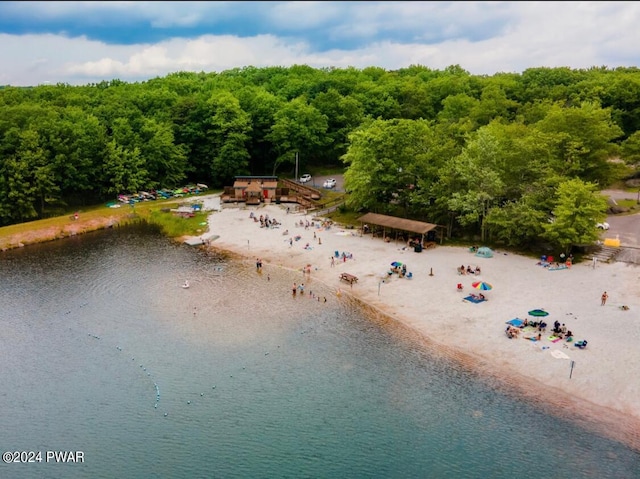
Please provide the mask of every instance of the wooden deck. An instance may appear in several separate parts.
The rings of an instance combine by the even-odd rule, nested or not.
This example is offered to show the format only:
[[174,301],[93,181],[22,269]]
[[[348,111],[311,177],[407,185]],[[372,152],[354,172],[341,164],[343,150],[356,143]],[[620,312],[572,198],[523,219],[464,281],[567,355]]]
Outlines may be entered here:
[[340,276],[340,280],[347,282],[352,285],[358,281],[358,277],[355,276],[348,273],[341,273]]

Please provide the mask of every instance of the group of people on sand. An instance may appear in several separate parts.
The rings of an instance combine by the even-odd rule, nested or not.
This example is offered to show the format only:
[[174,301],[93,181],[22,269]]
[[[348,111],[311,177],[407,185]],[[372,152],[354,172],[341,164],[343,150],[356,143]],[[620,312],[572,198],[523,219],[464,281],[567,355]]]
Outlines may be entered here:
[[515,338],[519,337],[520,329],[520,328],[510,325],[508,325],[505,332],[508,338]]
[[254,220],[255,223],[259,222],[261,228],[271,228],[278,227],[282,224],[275,219],[276,218],[271,219],[268,214],[264,215],[260,214],[259,218],[256,217],[254,212],[251,210],[249,217]]
[[[525,337],[525,339],[541,340],[542,334],[546,331],[547,323],[542,320],[538,322],[529,320],[525,318],[519,326],[508,325],[505,331],[507,337],[512,338],[520,337],[519,336],[520,331],[528,326],[533,327],[537,329],[537,334],[532,336]],[[566,342],[571,342],[573,339],[573,332],[567,328],[565,324],[555,320],[552,331],[554,337],[560,339],[565,339]]]
[[402,265],[393,266],[388,274],[390,276],[393,274],[397,274],[401,278],[405,277],[407,274],[407,268],[406,264],[400,264]]
[[471,265],[466,266],[462,265],[458,268],[457,267],[458,274],[463,275],[479,275],[481,274],[481,270],[479,266],[474,267],[473,269]]
[[564,339],[568,342],[572,341],[573,337],[572,331],[568,329],[564,323],[561,324],[560,322],[556,320],[553,327],[552,331],[555,337],[559,338]]
[[541,340],[542,334],[545,331],[547,324],[542,321],[538,322],[532,322],[525,318],[523,322],[518,326],[516,326],[509,324],[506,329],[505,332],[508,338],[515,338],[519,337],[521,330],[528,326],[536,327],[538,331],[537,336],[533,336],[525,337],[525,339],[530,339]]
[[[484,294],[481,293],[477,294],[471,293],[470,296],[474,299],[481,301],[487,301],[487,299]],[[463,288],[459,288],[463,285],[459,284],[457,288],[461,289]]]

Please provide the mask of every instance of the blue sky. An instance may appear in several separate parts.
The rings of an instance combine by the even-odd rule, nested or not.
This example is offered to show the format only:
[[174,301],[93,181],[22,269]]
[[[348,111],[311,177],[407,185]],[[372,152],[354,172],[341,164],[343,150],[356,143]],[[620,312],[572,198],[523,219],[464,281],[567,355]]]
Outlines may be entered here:
[[285,66],[305,64],[315,67],[357,67],[378,66],[390,70],[418,64],[439,70],[456,63],[473,74],[493,74],[499,72],[521,72],[527,68],[564,66],[572,68],[640,66],[640,2],[262,2],[156,2],[134,1],[98,2],[0,2],[0,84],[21,86],[51,83],[84,84],[117,78],[126,81],[141,81],[177,71],[217,71],[246,66]]

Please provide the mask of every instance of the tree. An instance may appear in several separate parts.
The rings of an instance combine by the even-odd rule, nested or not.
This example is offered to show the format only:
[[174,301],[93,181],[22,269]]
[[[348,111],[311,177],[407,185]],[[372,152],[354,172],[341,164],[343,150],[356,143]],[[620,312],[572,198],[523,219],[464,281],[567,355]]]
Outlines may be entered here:
[[208,105],[213,114],[209,119],[207,135],[213,147],[214,155],[211,162],[212,177],[217,184],[231,181],[235,175],[248,175],[248,164],[249,154],[247,150],[247,144],[251,130],[249,115],[243,111],[237,98],[230,93],[225,91],[213,95],[209,100]]
[[320,151],[323,164],[332,163],[336,163],[347,150],[348,140],[348,134],[361,124],[364,115],[362,106],[354,98],[341,96],[335,89],[330,89],[325,93],[319,93],[311,103],[317,110],[327,118],[327,148]]
[[543,236],[557,246],[565,253],[569,253],[571,246],[593,244],[598,238],[597,222],[603,221],[606,217],[606,211],[607,205],[606,198],[599,193],[597,185],[577,179],[570,179],[560,183],[557,188],[555,204],[550,222],[545,223]]
[[550,215],[544,210],[544,206],[539,202],[536,194],[530,192],[518,200],[509,202],[499,207],[492,208],[486,219],[486,223],[494,239],[512,247],[525,247],[536,243],[545,231],[543,225]]
[[149,180],[144,165],[144,161],[138,148],[131,150],[117,144],[113,139],[108,145],[108,155],[103,166],[104,174],[107,180],[106,193],[116,194],[136,192],[147,185]]
[[272,169],[277,157],[271,142],[267,139],[275,120],[275,115],[285,102],[262,87],[249,86],[239,90],[236,94],[243,110],[249,114],[252,130],[247,146],[249,154],[249,168],[250,174],[263,174]]
[[627,138],[621,145],[621,150],[622,158],[627,164],[632,165],[636,165],[640,164],[640,131],[636,131]]
[[621,137],[624,132],[612,121],[610,109],[601,109],[600,105],[584,101],[578,108],[564,108],[557,104],[553,106],[545,117],[535,125],[539,130],[555,137],[557,160],[555,164],[555,169],[557,173],[569,176],[576,176],[586,181],[597,182],[604,185],[609,184],[614,178],[614,170],[608,160],[617,154],[617,148],[613,141]]
[[153,119],[147,119],[140,134],[142,140],[140,149],[150,180],[149,186],[155,188],[162,186],[176,187],[185,178],[188,165],[185,145],[175,145],[171,124],[160,123]]
[[176,144],[183,145],[188,156],[188,170],[199,179],[206,182],[212,179],[211,164],[215,154],[213,145],[208,136],[209,127],[208,123],[212,113],[209,109],[204,95],[197,94],[183,97],[173,106],[172,119],[174,127],[174,136]]
[[308,104],[304,97],[299,97],[285,104],[274,116],[275,121],[267,138],[278,153],[278,157],[274,165],[272,174],[275,175],[277,168],[283,164],[293,164],[295,160],[295,153],[299,151],[302,164],[321,154],[321,150],[327,143],[326,135],[328,124],[328,119],[314,107]]
[[508,99],[506,93],[496,82],[487,84],[482,91],[479,103],[475,106],[471,112],[471,117],[476,125],[486,125],[496,118],[502,118],[505,120],[510,120],[516,110],[518,103],[512,100]]
[[430,121],[423,120],[374,120],[349,135],[351,144],[343,159],[348,168],[344,176],[346,189],[351,192],[347,200],[348,206],[357,209],[365,209],[389,212],[397,205],[408,207],[412,202],[418,184],[426,185],[434,181],[438,167],[437,158],[437,141]]
[[486,227],[485,220],[491,209],[504,197],[505,185],[495,165],[496,158],[500,157],[499,143],[491,131],[485,128],[478,131],[463,150],[460,155],[452,159],[443,166],[439,172],[440,178],[436,187],[437,203],[453,215],[462,227],[475,227],[480,230],[482,241],[486,238]]

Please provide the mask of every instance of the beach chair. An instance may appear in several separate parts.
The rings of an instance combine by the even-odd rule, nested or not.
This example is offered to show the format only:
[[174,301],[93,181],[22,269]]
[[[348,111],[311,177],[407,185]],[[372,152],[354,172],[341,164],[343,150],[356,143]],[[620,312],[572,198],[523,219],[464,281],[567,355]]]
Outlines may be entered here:
[[408,272],[406,276],[407,279],[412,279],[413,277],[413,276],[412,272]]

